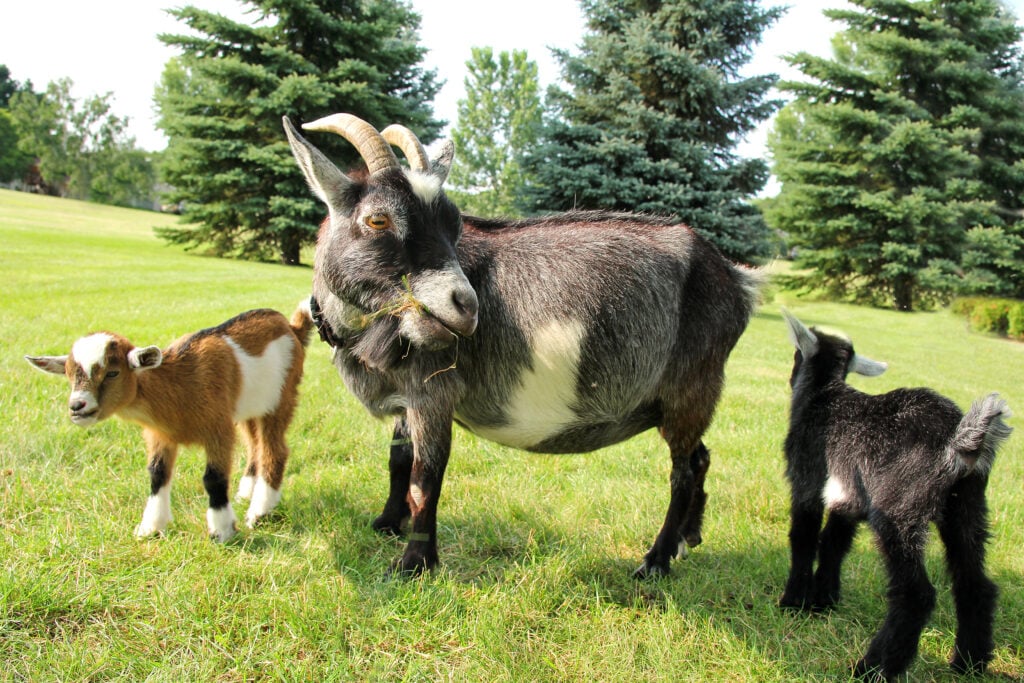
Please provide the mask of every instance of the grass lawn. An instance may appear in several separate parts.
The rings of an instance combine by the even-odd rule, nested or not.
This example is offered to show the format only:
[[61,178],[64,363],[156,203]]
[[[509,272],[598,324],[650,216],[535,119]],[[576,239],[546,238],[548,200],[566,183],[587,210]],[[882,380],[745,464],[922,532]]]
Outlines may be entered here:
[[[206,538],[203,452],[187,448],[178,461],[172,504],[175,519],[165,538],[139,541],[132,536],[149,490],[140,428],[114,419],[85,431],[66,419],[67,384],[29,368],[22,355],[65,353],[78,336],[101,328],[121,332],[139,344],[166,344],[180,334],[216,324],[245,309],[270,306],[289,314],[309,290],[311,270],[206,258],[169,247],[152,235],[152,226],[174,224],[174,217],[0,191],[0,650],[0,681],[100,680],[211,681],[457,680],[462,681],[842,681],[884,616],[885,576],[870,535],[863,529],[844,568],[844,596],[838,610],[815,616],[784,614],[776,606],[787,572],[788,503],[781,448],[786,428],[792,351],[778,310],[783,303],[807,324],[825,324],[846,330],[861,353],[891,365],[885,376],[851,380],[873,394],[899,386],[930,385],[965,406],[975,398],[996,389],[1024,416],[1024,345],[969,333],[963,321],[946,312],[905,314],[770,295],[732,355],[725,396],[705,441],[713,453],[704,543],[662,580],[636,583],[629,576],[657,533],[668,501],[668,452],[654,432],[591,455],[545,456],[505,449],[457,429],[439,516],[441,569],[418,580],[388,580],[384,572],[403,546],[369,529],[386,496],[389,425],[371,419],[343,387],[324,345],[315,340],[307,361],[279,514],[267,524],[218,546]],[[994,535],[989,547],[989,571],[1002,590],[995,631],[997,650],[987,680],[1024,681],[1024,421],[998,455],[988,493]],[[929,545],[928,565],[940,597],[909,676],[915,681],[955,681],[945,664],[954,642],[955,619],[938,538]]]

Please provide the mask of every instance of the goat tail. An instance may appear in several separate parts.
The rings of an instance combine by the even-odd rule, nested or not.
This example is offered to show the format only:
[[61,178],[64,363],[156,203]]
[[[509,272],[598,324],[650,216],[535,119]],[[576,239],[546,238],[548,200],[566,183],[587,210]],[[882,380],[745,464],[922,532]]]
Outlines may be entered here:
[[290,325],[294,333],[304,347],[308,347],[314,323],[310,306],[310,301],[307,299],[300,302],[290,319]]
[[947,456],[950,467],[961,476],[965,476],[976,470],[984,474],[990,470],[994,461],[996,449],[1008,438],[1013,429],[1006,424],[1004,419],[1013,416],[1006,401],[1000,398],[997,393],[992,393],[981,399],[975,401],[960,423],[947,448]]

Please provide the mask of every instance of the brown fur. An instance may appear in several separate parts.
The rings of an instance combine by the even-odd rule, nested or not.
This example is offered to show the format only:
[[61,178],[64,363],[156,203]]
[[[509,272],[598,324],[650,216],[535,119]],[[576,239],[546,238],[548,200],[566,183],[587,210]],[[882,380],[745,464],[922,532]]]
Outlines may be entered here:
[[[183,336],[162,351],[162,363],[148,368],[131,367],[130,354],[136,347],[124,337],[111,333],[103,364],[96,364],[89,376],[70,353],[64,361],[64,371],[75,392],[90,392],[98,402],[96,422],[115,415],[143,426],[154,496],[159,488],[171,481],[179,445],[199,444],[207,451],[207,476],[212,472],[224,482],[229,481],[235,440],[234,417],[242,395],[242,371],[228,338],[250,356],[261,356],[271,342],[289,336],[292,340],[291,356],[276,408],[270,412],[241,422],[248,449],[247,476],[261,475],[269,486],[279,491],[289,452],[284,437],[297,403],[305,351],[313,325],[308,310],[301,305],[289,320],[276,311],[265,309],[248,311],[219,326]],[[58,372],[60,357],[26,357],[33,365],[49,372]],[[226,491],[215,494],[207,483],[213,509],[215,496],[226,497]]]

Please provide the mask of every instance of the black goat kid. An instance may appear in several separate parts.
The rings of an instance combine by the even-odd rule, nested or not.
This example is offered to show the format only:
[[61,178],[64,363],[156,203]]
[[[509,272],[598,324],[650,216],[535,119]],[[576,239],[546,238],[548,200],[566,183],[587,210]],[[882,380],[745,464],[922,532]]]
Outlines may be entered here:
[[[395,417],[390,494],[374,528],[395,533],[410,519],[409,543],[395,570],[416,573],[437,565],[437,507],[455,422],[490,440],[527,450],[550,453],[585,452],[618,442],[656,426],[669,446],[672,462],[670,503],[662,529],[637,572],[640,577],[667,573],[672,556],[701,540],[702,486],[709,459],[701,437],[710,423],[723,386],[725,363],[756,306],[759,273],[730,264],[711,244],[683,225],[636,215],[576,213],[519,223],[463,218],[441,189],[454,155],[450,145],[431,161],[410,131],[393,125],[381,132],[351,115],[337,114],[303,127],[340,133],[356,147],[369,167],[366,177],[347,176],[284,121],[292,150],[310,185],[330,211],[317,240],[313,294],[322,314],[321,330],[335,347],[334,362],[348,387],[374,415]],[[400,165],[389,143],[399,146],[411,163],[408,171]]]
[[[924,567],[924,550],[930,523],[935,521],[944,544],[959,625],[951,665],[959,673],[983,671],[993,654],[992,625],[998,588],[984,573],[985,543],[989,535],[985,489],[997,447],[1012,431],[1003,421],[1011,412],[995,393],[975,402],[966,417],[953,402],[928,389],[898,389],[882,395],[865,395],[844,382],[849,371],[870,376],[881,374],[887,366],[857,355],[850,341],[809,328],[784,311],[796,352],[791,380],[792,396],[790,426],[785,445],[788,478],[791,485],[791,570],[780,604],[787,608],[820,610],[832,606],[840,596],[840,565],[850,548],[858,522],[866,520],[876,534],[889,577],[888,615],[854,670],[862,678],[889,680],[907,670],[916,654],[920,635],[935,605],[935,592]],[[825,507],[830,511],[823,531],[821,525]],[[812,574],[815,552],[819,564]]]

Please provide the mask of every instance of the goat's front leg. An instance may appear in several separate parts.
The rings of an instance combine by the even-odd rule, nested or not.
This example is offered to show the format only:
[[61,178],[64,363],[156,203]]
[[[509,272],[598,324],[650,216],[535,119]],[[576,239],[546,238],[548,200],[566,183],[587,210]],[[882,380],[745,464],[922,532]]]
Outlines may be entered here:
[[388,497],[381,514],[373,521],[372,528],[379,532],[399,536],[403,524],[411,515],[408,500],[410,480],[414,458],[412,441],[407,420],[404,415],[396,418],[390,447],[389,464],[390,483]]
[[393,567],[393,571],[406,574],[419,574],[436,566],[438,562],[437,543],[437,509],[443,478],[450,452],[453,412],[432,406],[424,410],[410,408],[407,412],[407,420],[412,440],[413,456],[408,491],[408,504],[411,515],[409,538],[404,554]]
[[814,575],[814,584],[810,607],[815,610],[824,610],[834,605],[839,600],[841,587],[841,565],[851,547],[857,528],[857,522],[833,511],[829,513],[827,522],[820,535],[818,554],[818,565]]
[[173,517],[170,506],[170,489],[178,448],[176,443],[168,440],[150,429],[144,429],[144,436],[147,446],[148,462],[147,469],[149,473],[151,491],[140,522],[135,529],[135,536],[141,538],[164,533]]
[[207,455],[207,466],[202,480],[209,498],[209,507],[207,511],[208,531],[211,539],[218,542],[225,542],[234,536],[237,531],[237,519],[231,506],[228,494],[229,479],[231,470],[231,458],[234,441],[234,425],[230,424],[227,429],[222,428],[204,444]]
[[791,498],[791,526],[789,536],[791,556],[791,566],[785,589],[780,601],[780,607],[804,609],[810,608],[813,589],[813,568],[824,511],[824,503],[815,497],[803,501],[794,485]]

